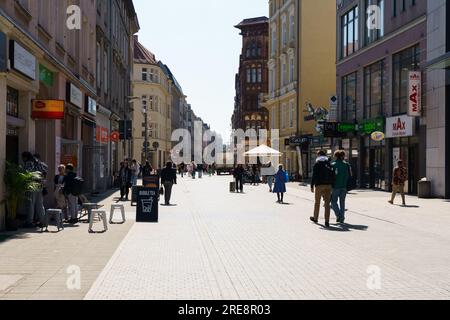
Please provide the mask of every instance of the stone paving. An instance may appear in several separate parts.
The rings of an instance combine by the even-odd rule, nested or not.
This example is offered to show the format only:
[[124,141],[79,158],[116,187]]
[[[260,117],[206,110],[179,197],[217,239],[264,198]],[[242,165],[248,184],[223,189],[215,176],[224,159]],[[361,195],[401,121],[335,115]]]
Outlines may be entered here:
[[[108,232],[100,234],[88,234],[88,224],[82,223],[72,227],[67,224],[65,230],[58,233],[53,233],[57,228],[49,226],[50,233],[29,232],[25,233],[0,233],[0,300],[18,300],[29,299],[38,300],[47,299],[81,300],[86,294],[134,223],[134,213],[129,204],[125,203],[128,222],[124,224],[110,225]],[[72,266],[81,270],[80,287],[68,287],[67,283],[71,275],[68,271],[73,272]],[[99,203],[104,204],[109,216],[110,205],[118,195],[114,194]],[[101,229],[101,223],[97,223],[94,230]]]
[[201,180],[181,179],[174,190],[173,207],[161,207],[159,223],[134,225],[84,299],[322,299],[450,299],[450,203],[440,200],[422,200],[408,196],[409,207],[390,206],[387,202],[389,194],[369,191],[354,192],[348,199],[349,209],[346,226],[333,225],[329,230],[309,222],[313,207],[313,197],[308,189],[290,183],[285,199],[290,205],[276,205],[276,196],[269,193],[266,186],[246,186],[246,194],[229,194],[228,188],[229,177],[213,178],[205,177]]

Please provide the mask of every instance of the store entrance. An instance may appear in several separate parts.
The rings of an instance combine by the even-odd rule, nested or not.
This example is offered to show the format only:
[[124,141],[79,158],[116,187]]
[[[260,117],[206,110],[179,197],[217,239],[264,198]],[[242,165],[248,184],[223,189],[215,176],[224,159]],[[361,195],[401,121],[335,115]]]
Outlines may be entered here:
[[6,161],[17,164],[19,164],[19,137],[16,135],[7,135],[6,138]]
[[384,167],[385,169],[384,163],[385,155],[384,148],[373,148],[369,150],[369,189],[376,189],[385,190],[386,186],[384,174]]

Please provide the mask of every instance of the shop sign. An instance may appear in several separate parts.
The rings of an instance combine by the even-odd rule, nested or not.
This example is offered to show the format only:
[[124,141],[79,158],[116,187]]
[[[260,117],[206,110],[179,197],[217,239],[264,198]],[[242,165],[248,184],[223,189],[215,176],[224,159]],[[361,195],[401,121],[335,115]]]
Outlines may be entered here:
[[89,96],[86,96],[86,112],[87,112],[92,115],[96,116],[97,112],[97,105],[96,101]]
[[338,97],[334,95],[330,97],[329,106],[329,110],[328,121],[332,122],[336,122],[338,117]]
[[324,137],[334,138],[335,137],[340,137],[341,135],[338,130],[338,123],[332,122],[328,122],[324,123],[324,132],[323,130]]
[[421,72],[412,71],[414,72],[409,72],[408,94],[409,100],[408,111],[408,115],[412,117],[420,117],[422,108],[421,103],[421,76]]
[[109,130],[106,128],[99,126],[97,126],[96,129],[96,140],[97,142],[105,144],[108,143],[109,139]]
[[373,132],[371,135],[371,139],[374,141],[379,142],[383,141],[385,138],[385,134],[382,132],[380,132],[376,131],[378,132]]
[[16,41],[12,40],[10,42],[10,51],[11,67],[22,74],[31,79],[34,80],[36,79],[36,57],[16,42]]
[[377,118],[375,119],[367,120],[359,124],[358,125],[358,130],[360,134],[365,135],[365,134],[370,135],[375,132],[384,132],[384,126],[385,122],[384,118]]
[[355,124],[351,123],[338,123],[338,132],[343,133],[348,133],[356,131],[356,127]]
[[67,82],[66,91],[66,100],[81,109],[83,108],[83,95],[82,91],[73,84],[69,82]]
[[39,80],[48,87],[52,87],[54,83],[54,76],[53,72],[41,64],[39,66]]
[[403,116],[399,116],[386,119],[386,138],[390,138],[405,137],[413,136],[413,118],[404,114]]
[[61,100],[32,100],[32,119],[51,119],[60,120],[64,119],[64,108],[65,102]]
[[114,132],[112,132],[110,138],[112,142],[119,142],[120,138],[120,133],[116,131]]

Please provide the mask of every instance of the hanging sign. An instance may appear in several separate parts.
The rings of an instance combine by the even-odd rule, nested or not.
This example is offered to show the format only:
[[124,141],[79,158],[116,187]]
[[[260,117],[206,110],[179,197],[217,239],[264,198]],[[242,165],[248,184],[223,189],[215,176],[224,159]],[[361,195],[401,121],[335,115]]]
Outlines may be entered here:
[[406,137],[413,136],[413,118],[406,115],[401,116],[393,117],[386,119],[386,138],[391,138]]
[[421,117],[422,106],[421,105],[422,101],[421,96],[422,92],[421,87],[421,72],[412,71],[414,72],[409,72],[408,93],[408,103],[409,101],[408,110],[408,115],[412,117]]

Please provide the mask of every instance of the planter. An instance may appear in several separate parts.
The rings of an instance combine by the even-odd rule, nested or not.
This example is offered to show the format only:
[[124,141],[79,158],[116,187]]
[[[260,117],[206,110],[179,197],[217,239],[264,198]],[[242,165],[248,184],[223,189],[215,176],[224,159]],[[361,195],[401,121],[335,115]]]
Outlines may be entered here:
[[6,231],[18,231],[18,229],[19,223],[17,219],[12,220],[8,219],[6,221]]

